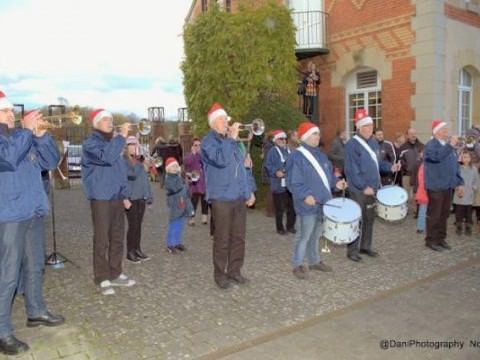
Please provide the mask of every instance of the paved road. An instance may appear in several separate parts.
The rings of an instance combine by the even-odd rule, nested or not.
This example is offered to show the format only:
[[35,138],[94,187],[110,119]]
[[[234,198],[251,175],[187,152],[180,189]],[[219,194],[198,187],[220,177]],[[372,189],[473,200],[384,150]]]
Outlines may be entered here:
[[[70,260],[62,270],[47,269],[45,285],[46,298],[51,310],[65,315],[68,323],[60,328],[26,329],[22,298],[15,300],[13,317],[17,336],[31,344],[32,350],[19,359],[185,359],[229,356],[236,359],[269,358],[301,359],[308,358],[375,358],[397,356],[417,358],[414,351],[398,350],[380,351],[378,345],[381,338],[424,338],[441,339],[456,336],[464,338],[480,326],[478,315],[479,268],[476,264],[480,249],[479,237],[456,237],[451,226],[449,242],[454,246],[451,252],[435,253],[425,248],[421,237],[415,233],[413,218],[395,226],[376,223],[374,244],[381,257],[357,264],[346,259],[344,248],[331,246],[332,253],[324,255],[324,260],[335,269],[329,274],[314,272],[307,281],[296,280],[291,273],[290,257],[293,238],[274,234],[274,221],[257,211],[248,212],[247,249],[244,274],[252,280],[248,285],[224,291],[218,290],[214,284],[211,257],[211,242],[207,227],[200,224],[186,229],[185,241],[188,251],[183,255],[170,255],[165,252],[164,238],[167,220],[163,193],[156,187],[156,204],[146,213],[143,241],[143,249],[153,260],[140,264],[125,263],[125,272],[139,283],[130,289],[120,289],[114,297],[101,296],[92,281],[92,235],[89,205],[79,189],[55,191],[58,250]],[[473,352],[449,352],[443,358],[467,358]],[[440,309],[430,316],[426,310],[436,305]],[[280,355],[272,349],[279,341],[282,345]],[[439,351],[425,351],[427,355],[438,356]],[[450,325],[451,332],[444,331]]]

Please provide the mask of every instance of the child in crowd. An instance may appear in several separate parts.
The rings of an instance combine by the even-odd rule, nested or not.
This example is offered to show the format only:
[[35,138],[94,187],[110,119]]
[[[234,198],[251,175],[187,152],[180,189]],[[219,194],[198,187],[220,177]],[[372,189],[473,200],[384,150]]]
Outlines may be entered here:
[[142,225],[146,204],[151,204],[153,201],[153,196],[149,180],[143,164],[142,157],[138,156],[139,150],[139,144],[135,136],[129,136],[127,139],[127,146],[125,152],[125,157],[127,165],[127,171],[128,185],[130,197],[129,199],[132,205],[130,209],[126,210],[126,214],[128,222],[127,241],[127,259],[134,263],[138,263],[151,259],[143,253],[140,246]]
[[462,235],[463,231],[463,224],[465,221],[465,235],[470,236],[472,235],[472,224],[473,226],[472,214],[474,198],[474,192],[479,189],[480,183],[478,171],[472,164],[472,157],[468,150],[464,150],[461,154],[461,164],[460,172],[464,182],[464,192],[462,197],[460,197],[455,193],[453,201],[455,205],[456,225],[456,231],[457,235]]
[[166,240],[168,252],[174,254],[178,252],[182,252],[186,250],[185,246],[182,244],[183,240],[183,233],[186,219],[190,217],[194,214],[193,207],[188,195],[187,187],[180,175],[181,169],[177,161],[174,157],[169,157],[165,162],[165,168],[166,172],[165,185],[167,200],[167,204],[169,211],[169,221]]
[[[424,165],[422,161],[419,165],[417,177],[417,184],[416,191],[415,195],[418,207],[416,229],[417,227],[417,233],[421,234],[425,231],[426,227],[426,216],[428,204],[428,197],[427,192],[425,188]],[[419,155],[422,159],[423,155],[423,151]]]

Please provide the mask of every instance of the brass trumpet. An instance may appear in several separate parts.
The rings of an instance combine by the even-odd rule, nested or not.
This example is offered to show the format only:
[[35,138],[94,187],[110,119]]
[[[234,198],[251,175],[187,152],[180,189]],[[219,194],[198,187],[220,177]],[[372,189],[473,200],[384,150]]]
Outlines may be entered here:
[[[263,120],[259,118],[255,118],[251,123],[245,124],[241,124],[239,128],[240,131],[247,131],[250,133],[249,134],[258,136],[262,135],[265,131],[265,125]],[[239,136],[239,141],[250,141],[249,137],[245,138],[240,138]]]
[[[130,123],[130,127],[136,127],[141,136],[145,136],[150,134],[152,127],[152,123],[150,120],[146,119],[142,119],[137,123]],[[120,129],[123,125],[118,125],[114,127],[116,129]]]
[[42,120],[46,121],[46,124],[40,124],[38,127],[39,130],[43,130],[57,128],[62,128],[67,120],[68,121],[77,126],[81,124],[83,120],[82,116],[73,111],[65,114],[52,115],[48,116],[42,116]]

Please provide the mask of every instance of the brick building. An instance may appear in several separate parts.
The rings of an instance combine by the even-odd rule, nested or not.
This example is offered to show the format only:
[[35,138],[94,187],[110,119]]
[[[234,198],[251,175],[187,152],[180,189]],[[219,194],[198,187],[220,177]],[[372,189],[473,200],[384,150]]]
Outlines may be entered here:
[[[292,17],[297,29],[297,44],[296,53],[300,70],[306,75],[309,62],[313,62],[319,71],[321,78],[318,94],[314,99],[318,109],[312,119],[320,124],[327,142],[333,138],[337,130],[346,129],[353,132],[352,118],[356,108],[366,107],[378,126],[384,128],[387,138],[392,138],[396,132],[403,132],[410,126],[415,127],[424,141],[431,135],[431,119],[441,118],[450,123],[452,132],[463,133],[475,123],[480,125],[480,0],[291,0],[279,1],[292,10]],[[208,9],[208,0],[194,0],[186,20],[190,21]],[[237,0],[218,0],[219,4],[227,11],[235,11]],[[300,95],[299,103],[301,108],[305,97]]]

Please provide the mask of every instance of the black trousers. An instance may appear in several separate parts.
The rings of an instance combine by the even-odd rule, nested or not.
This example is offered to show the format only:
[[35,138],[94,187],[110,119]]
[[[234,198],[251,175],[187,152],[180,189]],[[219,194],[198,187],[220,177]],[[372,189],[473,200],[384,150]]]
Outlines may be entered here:
[[131,200],[132,206],[130,209],[125,211],[127,218],[128,222],[127,239],[127,252],[134,250],[141,250],[140,246],[141,238],[141,229],[146,206],[146,202],[143,198],[138,200]]
[[124,252],[124,209],[123,200],[91,200],[91,211],[94,235],[93,240],[93,256],[94,278],[95,283],[98,284],[105,280],[115,280],[122,272],[122,264]]
[[205,195],[200,193],[192,193],[190,197],[195,213],[198,205],[199,199],[201,203],[201,207],[202,215],[207,215],[208,213],[208,204],[206,200],[205,199]]
[[237,200],[233,201],[212,201],[212,211],[215,222],[214,232],[213,251],[214,278],[217,282],[223,280],[229,275],[239,275],[244,262],[245,248],[246,220],[246,205],[244,200]]
[[449,215],[452,198],[452,189],[441,191],[433,191],[427,190],[428,199],[429,199],[427,210],[427,220],[426,218],[427,234],[425,240],[427,245],[439,245],[445,242],[447,234],[447,220]]
[[355,241],[347,245],[347,255],[351,256],[354,255],[358,255],[359,249],[368,250],[372,250],[373,234],[373,228],[375,217],[375,197],[370,195],[365,195],[362,193],[350,192],[351,199],[358,203],[361,208],[362,216],[361,234]]
[[286,191],[282,193],[273,193],[273,199],[275,212],[276,228],[277,231],[284,231],[285,229],[283,223],[283,219],[286,211],[286,229],[290,230],[294,229],[296,217],[293,204],[293,199],[291,193],[288,191]]
[[456,225],[461,224],[464,222],[467,224],[473,224],[473,220],[472,216],[473,210],[473,206],[471,205],[462,205],[456,204],[455,207]]

